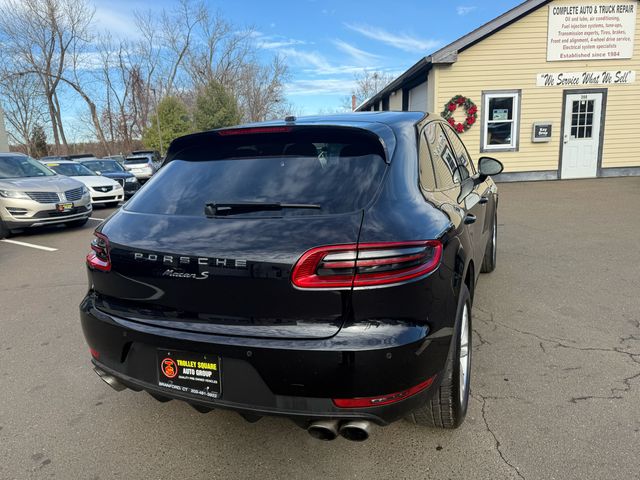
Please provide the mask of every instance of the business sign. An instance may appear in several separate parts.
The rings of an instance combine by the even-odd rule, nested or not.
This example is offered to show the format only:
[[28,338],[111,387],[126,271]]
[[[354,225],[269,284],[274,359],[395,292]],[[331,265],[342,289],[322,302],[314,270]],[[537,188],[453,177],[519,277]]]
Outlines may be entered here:
[[632,70],[624,71],[610,71],[578,72],[542,73],[537,74],[537,87],[572,86],[615,85],[623,85],[635,83],[636,77],[636,72]]
[[547,61],[562,61],[608,59],[628,59],[632,58],[634,51],[636,16],[638,5],[636,1],[625,0],[614,2],[596,2],[589,4],[555,3],[549,6]]
[[552,135],[552,124],[549,122],[542,123],[533,123],[532,142],[537,143],[546,143],[551,141]]

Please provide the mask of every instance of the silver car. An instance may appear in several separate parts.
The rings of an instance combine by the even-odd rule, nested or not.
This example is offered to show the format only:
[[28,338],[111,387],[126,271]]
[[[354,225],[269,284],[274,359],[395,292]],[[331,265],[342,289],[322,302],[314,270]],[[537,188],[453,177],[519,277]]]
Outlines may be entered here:
[[157,165],[153,161],[151,155],[139,155],[137,156],[131,156],[126,158],[123,165],[125,169],[135,175],[138,180],[142,182],[147,180],[157,172]]
[[63,223],[69,226],[80,226],[86,223],[92,212],[91,200],[88,189],[81,183],[68,177],[58,175],[40,163],[25,155],[16,153],[0,153],[0,238],[7,236],[15,229]]

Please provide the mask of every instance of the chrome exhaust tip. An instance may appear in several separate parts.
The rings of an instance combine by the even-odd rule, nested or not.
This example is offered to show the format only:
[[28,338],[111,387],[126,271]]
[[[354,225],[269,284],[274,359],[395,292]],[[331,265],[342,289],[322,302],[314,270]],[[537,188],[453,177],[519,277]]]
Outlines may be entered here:
[[124,384],[120,383],[115,377],[100,369],[96,367],[94,370],[97,375],[106,383],[116,391],[122,391],[127,388]]
[[342,424],[339,429],[339,434],[344,438],[351,441],[360,442],[366,441],[370,437],[371,424],[369,421],[363,420],[356,420],[354,421],[349,421]]
[[338,435],[338,420],[322,420],[313,422],[307,429],[308,433],[314,438],[325,441],[330,441],[336,439]]

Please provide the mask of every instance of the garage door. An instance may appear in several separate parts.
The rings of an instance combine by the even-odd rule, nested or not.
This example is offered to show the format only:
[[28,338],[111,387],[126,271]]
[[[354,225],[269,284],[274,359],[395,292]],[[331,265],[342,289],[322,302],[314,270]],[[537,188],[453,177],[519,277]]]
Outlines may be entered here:
[[427,111],[427,83],[425,82],[410,90],[409,91],[409,111]]

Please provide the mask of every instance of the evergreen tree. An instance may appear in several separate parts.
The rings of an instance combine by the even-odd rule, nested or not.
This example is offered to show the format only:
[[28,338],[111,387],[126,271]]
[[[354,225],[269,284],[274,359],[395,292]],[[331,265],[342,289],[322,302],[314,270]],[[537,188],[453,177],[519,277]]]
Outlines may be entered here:
[[42,125],[36,123],[32,130],[30,141],[30,154],[35,158],[40,158],[48,155],[48,148],[46,134]]
[[170,96],[162,99],[157,106],[157,111],[152,114],[150,125],[144,131],[142,140],[146,148],[157,150],[166,150],[173,139],[193,132],[192,125],[186,105],[177,97]]
[[212,81],[200,91],[196,99],[194,115],[194,125],[196,130],[201,131],[230,126],[240,123],[240,114],[237,101],[233,95],[229,92],[218,82]]

